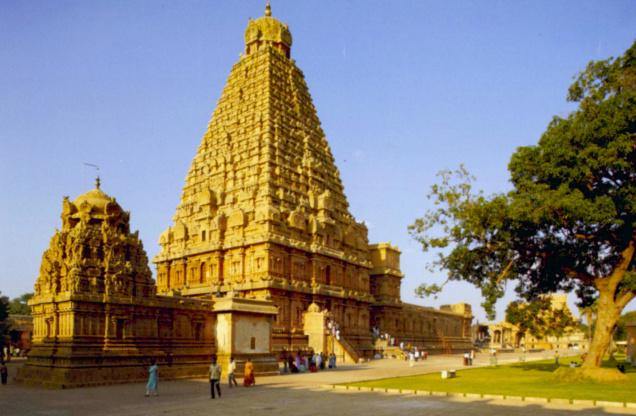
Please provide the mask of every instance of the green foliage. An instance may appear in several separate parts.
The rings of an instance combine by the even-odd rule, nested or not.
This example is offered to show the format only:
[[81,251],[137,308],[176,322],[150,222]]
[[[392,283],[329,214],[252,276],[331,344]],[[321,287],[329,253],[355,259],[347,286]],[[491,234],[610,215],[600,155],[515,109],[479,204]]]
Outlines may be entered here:
[[551,303],[549,297],[541,297],[531,302],[511,302],[506,309],[506,321],[518,326],[521,331],[528,332],[536,338],[541,339],[551,336],[561,337],[568,330],[573,328],[577,323],[573,317],[567,310],[551,307]]
[[9,311],[9,298],[6,296],[2,296],[0,291],[0,349],[6,345],[6,341],[8,337],[8,333],[10,328],[8,321]]
[[31,311],[30,307],[27,302],[33,297],[33,293],[25,293],[18,297],[18,298],[11,299],[9,309],[10,314],[17,315],[31,315]]
[[[535,300],[542,294],[560,291],[576,291],[581,306],[590,305],[597,296],[599,285],[616,275],[617,267],[636,240],[636,42],[623,56],[590,63],[570,87],[568,100],[579,103],[579,108],[566,118],[555,117],[537,144],[519,148],[512,156],[509,166],[513,188],[509,193],[486,196],[471,189],[474,179],[463,167],[454,172],[442,171],[440,183],[433,186],[429,195],[436,207],[410,225],[409,231],[425,250],[439,250],[439,255],[433,266],[448,272],[448,279],[470,282],[480,289],[484,299],[483,305],[492,320],[494,316],[494,304],[503,295],[506,283],[515,279],[517,295],[526,300]],[[624,307],[636,294],[636,262],[632,257],[623,273],[618,269],[620,281],[614,289],[613,298]]]
[[5,321],[8,317],[9,313],[9,298],[6,296],[2,296],[0,291],[0,322],[1,322]]

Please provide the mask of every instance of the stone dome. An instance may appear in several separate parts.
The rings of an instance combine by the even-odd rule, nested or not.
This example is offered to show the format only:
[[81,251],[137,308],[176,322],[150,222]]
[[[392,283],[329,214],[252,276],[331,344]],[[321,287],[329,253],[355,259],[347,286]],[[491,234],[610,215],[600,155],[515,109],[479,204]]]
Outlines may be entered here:
[[100,189],[100,181],[99,176],[96,180],[96,184],[95,189],[89,191],[77,197],[73,202],[73,203],[77,208],[81,208],[84,204],[88,204],[90,207],[90,211],[94,212],[105,213],[106,209],[109,204],[113,205],[117,205],[114,198],[110,197]]
[[[266,4],[265,15],[254,20],[250,19],[245,34],[246,50],[248,54],[257,49],[260,44],[269,43],[282,48],[288,54],[292,44],[292,36],[288,26],[271,16],[271,7],[269,2]],[[250,47],[254,44],[258,46],[255,48]]]

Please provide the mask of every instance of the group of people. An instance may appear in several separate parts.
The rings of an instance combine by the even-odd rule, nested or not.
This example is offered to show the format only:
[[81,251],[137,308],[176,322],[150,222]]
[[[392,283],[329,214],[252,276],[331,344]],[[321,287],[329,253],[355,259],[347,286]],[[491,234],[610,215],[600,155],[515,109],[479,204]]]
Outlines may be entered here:
[[[216,398],[215,391],[219,398],[221,397],[221,382],[222,368],[218,363],[216,357],[213,357],[210,365],[209,372],[210,386],[211,400]],[[244,365],[244,371],[243,384],[246,388],[255,385],[254,365],[248,357]],[[238,387],[235,374],[236,368],[236,362],[234,357],[230,357],[230,361],[228,367],[228,384],[230,388]]]
[[[221,399],[221,386],[222,366],[218,364],[217,357],[213,355],[208,373],[210,384],[210,389],[211,399],[215,399],[217,395]],[[145,396],[158,396],[158,366],[156,360],[152,358],[148,372],[148,378]],[[248,357],[244,365],[243,385],[246,387],[254,386],[255,382],[254,365]],[[228,367],[228,384],[230,388],[234,387],[238,387],[235,374],[237,365],[234,357],[232,355]]]
[[463,365],[466,366],[472,366],[475,356],[475,351],[476,350],[472,349],[469,351],[464,353],[463,356]]
[[332,369],[336,368],[336,356],[333,352],[327,356],[323,352],[317,353],[309,352],[308,354],[304,354],[299,350],[295,355],[289,354],[284,350],[282,355],[283,367],[283,373],[291,373],[316,372],[327,368]]
[[424,360],[428,358],[428,352],[419,350],[417,347],[412,347],[408,346],[405,350],[403,343],[401,343],[400,347],[403,352],[405,357],[408,361],[410,367],[413,367],[417,361],[421,359]]

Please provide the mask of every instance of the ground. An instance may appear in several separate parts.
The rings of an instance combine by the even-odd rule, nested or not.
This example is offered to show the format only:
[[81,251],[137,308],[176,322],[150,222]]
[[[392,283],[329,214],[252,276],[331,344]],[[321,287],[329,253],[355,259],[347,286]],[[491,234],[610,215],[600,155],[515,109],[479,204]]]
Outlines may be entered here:
[[[379,360],[366,364],[342,367],[334,371],[326,371],[314,374],[285,375],[276,377],[258,378],[256,387],[229,389],[224,378],[222,399],[209,399],[209,384],[204,380],[160,382],[158,397],[144,398],[144,383],[65,390],[48,390],[24,386],[13,383],[0,387],[0,412],[3,416],[24,415],[53,416],[80,415],[103,416],[182,415],[195,416],[216,413],[230,416],[271,415],[284,416],[325,415],[331,412],[335,415],[350,416],[361,415],[386,416],[407,413],[413,415],[425,414],[429,416],[456,414],[467,415],[508,415],[512,413],[519,416],[568,415],[600,415],[622,413],[636,414],[636,409],[595,408],[583,406],[482,399],[410,396],[375,392],[355,392],[330,389],[327,384],[352,382],[396,376],[421,374],[461,366],[461,356],[434,356],[410,369],[406,362],[395,360]],[[517,361],[517,354],[501,354],[499,363]],[[486,365],[489,357],[483,356],[476,359],[476,365]],[[541,354],[533,354],[532,359],[546,358]],[[10,369],[13,374],[18,363],[12,363]]]

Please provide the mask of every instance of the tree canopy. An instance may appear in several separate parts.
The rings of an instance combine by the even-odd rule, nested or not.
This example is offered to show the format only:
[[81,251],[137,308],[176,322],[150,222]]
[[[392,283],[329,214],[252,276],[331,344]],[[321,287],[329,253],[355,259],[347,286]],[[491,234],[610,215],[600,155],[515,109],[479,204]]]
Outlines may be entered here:
[[9,298],[6,296],[2,296],[2,293],[0,291],[0,361],[2,358],[2,350],[6,344],[8,338],[8,334],[10,327],[8,320],[9,312]]
[[537,339],[544,339],[551,336],[561,337],[569,330],[578,325],[572,314],[566,309],[556,308],[552,307],[550,297],[545,297],[541,297],[531,302],[524,302],[516,301],[509,304],[506,309],[506,321],[518,326],[521,331],[529,333]]
[[[568,100],[579,104],[578,108],[565,118],[554,117],[537,144],[518,148],[509,163],[512,191],[488,196],[473,190],[473,178],[463,167],[454,172],[442,171],[440,182],[432,187],[430,195],[436,206],[409,227],[412,236],[421,243],[424,250],[440,249],[435,266],[447,271],[449,280],[466,280],[481,289],[486,311],[493,318],[495,302],[503,296],[507,282],[517,280],[516,293],[525,300],[536,300],[540,295],[557,291],[576,292],[581,306],[589,305],[598,298],[599,312],[591,349],[605,351],[611,333],[622,310],[636,295],[635,249],[636,245],[636,41],[621,57],[592,62],[578,76],[568,91]],[[425,294],[437,292],[442,287],[423,285],[418,292]],[[592,359],[600,366],[597,350]]]
[[28,304],[29,299],[33,298],[33,293],[25,293],[20,296],[11,300],[9,306],[9,310],[10,314],[15,315],[31,315],[31,310]]

